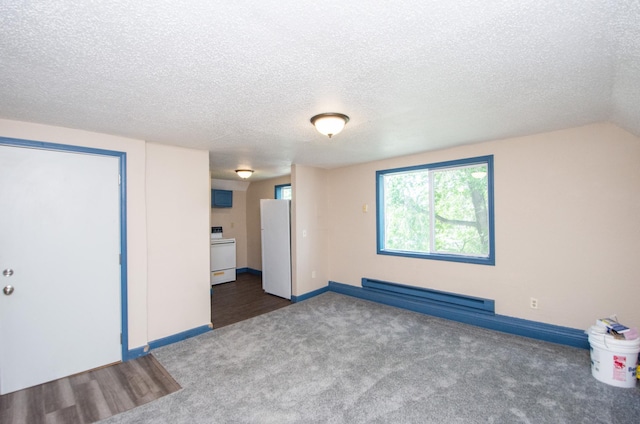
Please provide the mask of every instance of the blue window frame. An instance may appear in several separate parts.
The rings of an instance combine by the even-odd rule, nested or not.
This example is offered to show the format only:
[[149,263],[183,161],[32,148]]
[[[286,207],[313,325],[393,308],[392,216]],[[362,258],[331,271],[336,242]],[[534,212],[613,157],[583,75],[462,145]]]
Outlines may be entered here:
[[494,207],[493,181],[493,155],[393,169],[376,171],[377,213],[377,253],[381,254],[489,265],[495,265]]
[[292,195],[291,184],[283,184],[281,185],[276,185],[275,188],[275,199],[286,199],[290,200],[292,199]]

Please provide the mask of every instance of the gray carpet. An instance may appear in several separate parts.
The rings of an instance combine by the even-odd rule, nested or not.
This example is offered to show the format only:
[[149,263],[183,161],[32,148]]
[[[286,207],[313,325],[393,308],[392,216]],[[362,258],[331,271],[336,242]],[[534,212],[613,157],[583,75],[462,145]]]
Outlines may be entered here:
[[553,423],[640,423],[640,389],[620,389],[597,381],[590,375],[589,351],[495,332],[357,299],[329,292],[300,303],[178,343],[155,350],[154,354],[184,389],[109,419],[105,423]]

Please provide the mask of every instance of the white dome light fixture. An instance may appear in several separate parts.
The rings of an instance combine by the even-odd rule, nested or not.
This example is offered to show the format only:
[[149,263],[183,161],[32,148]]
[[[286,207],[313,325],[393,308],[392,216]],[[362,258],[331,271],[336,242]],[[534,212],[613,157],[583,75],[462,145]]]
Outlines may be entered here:
[[346,115],[339,113],[324,113],[313,116],[310,121],[320,133],[329,137],[329,138],[341,132],[350,118]]
[[238,169],[234,171],[238,174],[238,175],[240,178],[245,179],[250,178],[254,171],[249,169]]

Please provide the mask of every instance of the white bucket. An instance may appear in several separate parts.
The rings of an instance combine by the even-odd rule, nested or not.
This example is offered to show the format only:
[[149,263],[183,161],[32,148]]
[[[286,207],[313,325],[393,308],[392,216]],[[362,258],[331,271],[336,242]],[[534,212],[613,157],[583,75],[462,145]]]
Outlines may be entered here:
[[636,370],[638,363],[638,355],[640,352],[640,338],[632,340],[619,340],[608,334],[602,332],[603,330],[597,327],[591,327],[588,332],[589,336],[592,375],[598,380],[604,383],[614,386],[627,388],[631,388],[635,387],[636,381]]

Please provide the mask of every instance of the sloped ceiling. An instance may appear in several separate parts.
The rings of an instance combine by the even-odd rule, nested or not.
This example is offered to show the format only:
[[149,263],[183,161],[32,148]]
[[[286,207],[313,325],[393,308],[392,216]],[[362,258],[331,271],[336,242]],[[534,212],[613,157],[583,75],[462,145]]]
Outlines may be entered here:
[[[510,136],[524,135],[609,120],[640,136],[640,0],[615,0],[457,1],[442,0],[378,1],[294,0],[232,1],[93,1],[79,0],[32,2],[7,0],[0,4],[0,117],[88,130],[208,150],[214,179],[235,179],[234,168],[255,168],[254,180],[287,174],[292,163],[328,168]],[[346,129],[331,140],[315,132],[308,119],[320,112],[340,112],[351,116]]]

